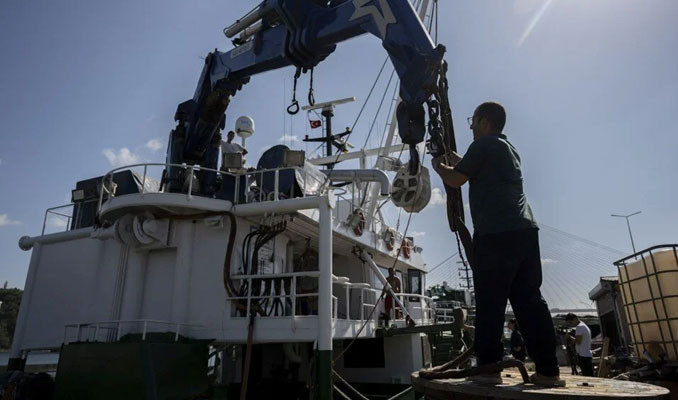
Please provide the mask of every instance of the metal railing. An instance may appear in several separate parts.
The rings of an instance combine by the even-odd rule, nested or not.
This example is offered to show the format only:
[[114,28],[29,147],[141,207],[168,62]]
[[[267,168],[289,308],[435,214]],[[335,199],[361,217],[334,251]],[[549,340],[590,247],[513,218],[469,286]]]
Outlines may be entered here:
[[[317,279],[320,275],[320,271],[307,271],[301,272],[267,274],[231,275],[231,280],[247,287],[247,294],[243,296],[227,296],[227,300],[231,301],[233,305],[232,318],[245,318],[253,311],[257,311],[265,317],[276,318],[317,315],[317,299],[320,292],[298,292],[299,284],[298,280],[302,278],[309,279]],[[276,307],[280,307],[281,315],[268,315],[278,310]],[[316,299],[316,309],[314,309],[312,299]],[[298,301],[300,308],[300,316],[297,312]]]
[[[49,222],[54,221],[54,217],[59,222],[52,225],[58,228],[65,227],[64,231],[70,230],[72,216],[75,204],[71,203],[69,204],[53,207],[46,209],[43,221],[43,225],[42,227],[41,234],[44,235]],[[71,211],[70,215],[58,211],[60,211],[70,207]],[[66,218],[65,226],[61,224],[63,223],[63,218]]]
[[[121,320],[71,324],[65,325],[64,338],[63,344],[74,342],[90,341],[93,342],[110,342],[119,341],[123,334],[122,325],[136,324],[138,329],[130,329],[124,332],[126,334],[142,334],[141,339],[146,340],[147,333],[164,332],[168,330],[148,329],[157,325],[173,328],[174,338],[174,342],[179,339],[180,332],[182,327],[193,327],[198,326],[193,324],[177,323],[168,321],[144,319],[138,320]],[[75,329],[75,340],[70,340],[69,332]],[[100,339],[103,335],[103,340]]]
[[[178,168],[186,170],[184,179],[187,183],[185,193],[189,200],[194,196],[195,173],[201,171],[215,173],[223,178],[227,177],[234,179],[235,183],[231,194],[234,204],[241,204],[240,198],[244,194],[244,203],[270,201],[276,201],[281,199],[299,196],[316,196],[323,195],[327,190],[330,181],[326,178],[321,179],[308,172],[305,168],[291,167],[257,170],[244,172],[240,174],[193,165],[158,163],[139,163],[113,169],[106,173],[102,179],[97,210],[100,210],[103,203],[116,196],[114,178],[116,172],[135,168],[142,169],[141,196],[148,192],[146,188],[148,179],[149,167],[161,167],[168,171],[172,168]],[[301,193],[297,193],[293,190],[296,185],[292,185],[290,193],[280,191],[280,174],[284,171],[293,171],[302,175]],[[269,191],[263,190],[264,184],[270,184],[273,179],[273,189]],[[161,182],[161,188],[165,189],[166,185]]]

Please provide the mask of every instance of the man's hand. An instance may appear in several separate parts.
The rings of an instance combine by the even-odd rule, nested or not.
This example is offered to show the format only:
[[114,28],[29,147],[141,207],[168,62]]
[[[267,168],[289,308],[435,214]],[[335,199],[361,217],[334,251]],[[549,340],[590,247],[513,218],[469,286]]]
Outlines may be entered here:
[[461,161],[462,157],[458,154],[456,152],[452,151],[451,153],[447,154],[447,160],[449,165],[451,166],[455,166]]

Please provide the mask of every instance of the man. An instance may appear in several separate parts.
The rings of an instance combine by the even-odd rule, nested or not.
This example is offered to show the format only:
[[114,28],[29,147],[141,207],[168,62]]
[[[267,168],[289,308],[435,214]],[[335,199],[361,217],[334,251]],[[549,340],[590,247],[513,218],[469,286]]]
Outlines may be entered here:
[[577,315],[570,313],[566,315],[565,320],[571,328],[575,328],[575,345],[577,356],[577,362],[581,370],[583,376],[593,376],[593,370],[591,346],[591,332],[589,327],[583,322],[579,320]]
[[[493,102],[486,102],[477,107],[472,117],[468,118],[474,139],[463,158],[455,154],[451,155],[450,165],[444,165],[442,156],[432,160],[433,167],[446,185],[457,188],[470,181],[470,205],[474,228],[474,251],[473,276],[476,300],[475,349],[478,365],[492,364],[501,361],[503,357],[502,338],[506,303],[509,299],[521,328],[527,349],[536,366],[536,372],[531,378],[534,383],[551,386],[564,386],[565,382],[559,378],[559,369],[555,353],[556,339],[553,325],[548,307],[540,292],[542,277],[537,226],[524,192],[520,158],[515,148],[502,133],[507,118],[503,105]],[[475,381],[498,384],[502,382],[500,373],[473,377]]]
[[225,155],[231,153],[241,153],[243,156],[243,165],[244,163],[244,157],[247,153],[247,150],[237,143],[232,143],[235,136],[235,131],[229,131],[227,135],[227,141],[221,141],[222,165],[222,170],[226,170],[225,166],[223,165],[225,160]]
[[[394,267],[390,267],[388,270],[388,276],[386,279],[392,289],[394,293],[401,293],[401,283],[400,279],[396,276]],[[385,320],[387,326],[391,315],[391,311],[394,307],[394,299],[392,295],[387,291],[384,301],[385,312],[386,316]],[[395,317],[396,318],[399,316],[396,310]],[[383,289],[386,290],[386,287]]]
[[522,362],[525,362],[526,356],[523,337],[518,328],[517,324],[516,319],[510,319],[508,323],[508,328],[511,332],[510,344],[511,348],[511,353],[514,358]]

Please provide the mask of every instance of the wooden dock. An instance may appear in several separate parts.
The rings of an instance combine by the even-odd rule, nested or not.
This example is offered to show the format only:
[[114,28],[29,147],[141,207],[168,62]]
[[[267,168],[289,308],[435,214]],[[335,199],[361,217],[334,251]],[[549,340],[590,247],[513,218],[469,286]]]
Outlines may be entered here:
[[533,400],[537,399],[550,400],[565,400],[584,399],[589,400],[608,399],[643,399],[647,400],[662,399],[669,399],[669,390],[662,387],[637,382],[568,375],[561,376],[566,382],[566,387],[554,388],[549,388],[523,383],[518,369],[509,369],[502,372],[503,384],[499,385],[480,384],[464,379],[451,379],[431,380],[419,378],[417,371],[412,376],[412,383],[415,391],[421,394],[425,394],[427,399],[440,400],[477,400],[502,399]]

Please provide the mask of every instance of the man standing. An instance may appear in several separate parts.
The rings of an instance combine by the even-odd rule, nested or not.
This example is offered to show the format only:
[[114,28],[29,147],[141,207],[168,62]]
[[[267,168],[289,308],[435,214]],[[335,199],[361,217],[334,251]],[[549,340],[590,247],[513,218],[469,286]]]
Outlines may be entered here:
[[235,131],[229,131],[227,135],[227,141],[221,141],[222,165],[222,170],[227,170],[223,165],[226,158],[226,154],[237,153],[241,153],[243,156],[243,165],[244,163],[244,157],[247,153],[247,150],[237,143],[232,143],[235,136]]
[[[386,279],[388,283],[391,287],[394,293],[399,293],[402,291],[400,279],[396,276],[394,267],[390,267],[388,270],[388,276]],[[394,307],[394,299],[388,290],[385,296],[384,303],[386,318],[386,324],[387,326],[391,316],[391,311]],[[395,314],[395,318],[398,319],[398,311],[396,310]],[[386,292],[386,287],[384,289]]]
[[[521,327],[527,349],[536,366],[536,372],[531,378],[534,383],[552,386],[564,386],[565,382],[559,378],[559,369],[556,357],[556,337],[549,309],[541,294],[542,274],[537,225],[524,192],[520,158],[515,148],[502,133],[507,118],[503,105],[493,102],[486,102],[477,107],[472,117],[468,118],[474,139],[463,158],[455,154],[451,155],[450,165],[444,165],[442,156],[432,160],[433,166],[447,186],[458,187],[469,181],[470,205],[474,228],[474,249],[473,276],[476,300],[475,349],[478,365],[493,364],[503,359],[503,346],[501,341],[507,298],[510,302]],[[476,376],[471,379],[480,382],[498,384],[502,382],[500,373]]]
[[522,335],[519,330],[517,323],[515,319],[510,319],[508,323],[508,327],[511,332],[510,344],[511,348],[511,353],[514,358],[524,363],[526,358],[526,353],[524,345],[524,341]]
[[565,320],[571,328],[575,328],[575,345],[577,356],[577,362],[582,372],[582,376],[593,376],[593,370],[591,346],[591,332],[589,327],[583,322],[579,320],[577,315],[570,313],[566,315]]

